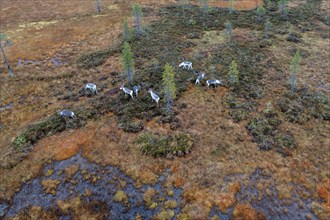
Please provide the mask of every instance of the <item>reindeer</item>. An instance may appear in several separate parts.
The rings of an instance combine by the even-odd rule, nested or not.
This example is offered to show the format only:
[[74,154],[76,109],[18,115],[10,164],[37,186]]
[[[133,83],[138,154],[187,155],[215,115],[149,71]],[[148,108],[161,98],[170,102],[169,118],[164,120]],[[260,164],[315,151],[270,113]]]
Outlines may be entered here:
[[95,84],[91,83],[87,83],[85,86],[84,90],[87,91],[85,90],[89,90],[93,93],[97,94],[98,92]]
[[75,118],[75,116],[74,112],[73,112],[69,110],[63,110],[59,112],[59,115],[63,117],[69,117],[73,119]]
[[195,82],[195,84],[200,84],[200,82],[205,76],[205,74],[201,72],[199,72],[199,74]]
[[123,87],[122,85],[120,89],[124,91],[124,93],[129,94],[132,98],[133,99],[134,99],[133,94],[133,90],[129,89],[125,87],[124,88],[124,84]]
[[148,91],[150,94],[152,99],[156,101],[157,105],[158,108],[159,104],[160,97],[150,89]]
[[216,87],[218,85],[223,85],[223,84],[221,80],[211,79],[213,80],[208,80],[206,81],[207,85],[208,88],[210,85],[214,85]]
[[192,62],[188,61],[182,61],[184,62],[180,63],[179,67],[182,67],[184,69],[193,69],[192,64]]
[[140,87],[141,86],[137,85],[133,87],[133,91],[134,91],[136,98],[138,96],[138,92],[140,88]]

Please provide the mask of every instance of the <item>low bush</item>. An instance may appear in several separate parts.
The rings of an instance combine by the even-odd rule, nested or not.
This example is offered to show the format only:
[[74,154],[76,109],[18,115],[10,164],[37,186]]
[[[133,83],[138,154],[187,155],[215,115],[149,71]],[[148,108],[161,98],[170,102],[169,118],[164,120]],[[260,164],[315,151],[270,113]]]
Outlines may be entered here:
[[152,133],[144,133],[139,136],[135,142],[140,151],[145,155],[149,155],[155,157],[181,156],[185,155],[191,151],[193,142],[191,136],[188,134],[182,133],[166,136],[161,135]]

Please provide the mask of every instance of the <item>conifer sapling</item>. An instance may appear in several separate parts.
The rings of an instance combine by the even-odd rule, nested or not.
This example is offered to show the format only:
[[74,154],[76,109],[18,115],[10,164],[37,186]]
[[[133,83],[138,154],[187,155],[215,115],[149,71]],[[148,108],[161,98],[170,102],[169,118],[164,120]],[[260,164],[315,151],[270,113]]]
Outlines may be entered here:
[[272,25],[270,21],[268,20],[267,20],[264,25],[264,36],[267,40],[269,37],[269,33],[272,27]]
[[291,89],[292,94],[296,89],[296,74],[298,73],[300,65],[301,59],[300,51],[298,50],[295,54],[291,62],[290,69],[291,76],[289,82]]
[[231,48],[232,44],[232,25],[230,21],[227,21],[225,24],[225,29],[226,35],[227,35],[229,39],[229,44]]
[[134,70],[134,63],[132,55],[132,53],[130,45],[126,42],[125,41],[122,53],[122,57],[125,73],[127,78],[130,85],[131,87],[132,85],[133,76]]
[[262,6],[259,6],[257,9],[258,21],[262,21],[266,13],[266,9]]
[[123,25],[123,32],[124,40],[128,42],[130,40],[131,36],[130,30],[129,28],[127,19],[125,17]]
[[132,10],[134,19],[136,34],[137,37],[140,41],[142,34],[143,30],[142,29],[142,10],[141,5],[140,5],[137,3],[133,3]]
[[164,68],[164,72],[162,77],[163,85],[163,92],[165,96],[166,105],[166,109],[168,113],[171,113],[172,111],[172,105],[174,100],[176,96],[176,88],[174,80],[174,71],[172,66],[168,64],[166,64]]
[[0,34],[0,51],[1,51],[7,68],[11,77],[13,77],[14,76],[8,61],[5,54],[4,47],[7,46],[11,45],[12,44],[11,41],[7,40],[7,38],[5,34],[1,33]]
[[229,68],[228,77],[228,82],[230,86],[235,86],[239,84],[239,75],[238,68],[237,64],[235,60],[232,60],[231,64]]
[[284,17],[288,16],[287,15],[287,0],[279,0],[278,2],[280,13],[281,11],[281,16]]

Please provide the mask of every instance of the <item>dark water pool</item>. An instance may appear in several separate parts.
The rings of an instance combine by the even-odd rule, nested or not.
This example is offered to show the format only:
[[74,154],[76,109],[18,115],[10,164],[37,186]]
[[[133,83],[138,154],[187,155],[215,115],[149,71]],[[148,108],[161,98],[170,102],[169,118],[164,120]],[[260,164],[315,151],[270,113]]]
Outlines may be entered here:
[[[135,219],[138,213],[144,219],[148,219],[160,212],[166,201],[171,200],[176,201],[178,205],[173,210],[176,216],[180,211],[182,189],[174,187],[170,188],[163,186],[166,179],[167,173],[159,177],[158,182],[154,185],[148,185],[146,184],[139,187],[134,186],[134,180],[126,175],[117,168],[110,166],[102,166],[89,162],[79,154],[77,155],[67,160],[52,163],[46,166],[43,171],[44,175],[31,180],[24,184],[21,190],[14,196],[10,208],[7,204],[0,205],[0,213],[3,208],[6,217],[12,217],[16,215],[20,212],[32,206],[39,206],[45,209],[56,207],[56,200],[67,200],[79,196],[84,202],[89,203],[93,201],[99,201],[107,205],[109,219]],[[153,188],[157,193],[153,200],[159,205],[153,210],[146,206],[143,200],[143,195],[148,188]],[[56,194],[46,193],[42,184],[43,180],[59,180],[60,182],[56,189]],[[122,190],[128,196],[128,203],[114,202],[114,196],[118,190]],[[70,179],[64,171],[66,168],[74,166],[79,166],[78,170]],[[70,218],[70,216],[62,216],[62,219]],[[88,189],[89,195],[85,196]]]

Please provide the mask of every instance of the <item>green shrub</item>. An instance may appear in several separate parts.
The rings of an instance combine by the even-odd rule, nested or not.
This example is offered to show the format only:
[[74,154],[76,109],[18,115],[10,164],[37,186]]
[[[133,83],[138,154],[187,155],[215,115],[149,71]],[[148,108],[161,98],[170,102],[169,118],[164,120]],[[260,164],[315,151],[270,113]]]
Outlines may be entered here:
[[126,132],[135,133],[142,131],[144,127],[143,123],[140,121],[130,122],[132,121],[126,121],[119,123],[118,127],[122,129]]
[[238,85],[239,83],[239,75],[238,68],[237,64],[235,60],[232,60],[232,62],[229,68],[228,77],[228,81],[229,85],[233,87]]
[[182,133],[169,136],[165,136],[152,133],[144,133],[139,136],[135,142],[140,151],[145,155],[149,155],[155,157],[166,157],[170,155],[182,156],[190,152],[192,147],[192,141],[190,135]]
[[167,112],[170,113],[172,112],[172,107],[174,100],[176,97],[176,87],[174,79],[174,76],[175,74],[172,66],[167,63],[164,68],[164,71],[162,76],[163,86],[163,94],[165,95],[166,107]]
[[273,147],[279,153],[285,156],[289,155],[288,154],[289,150],[296,147],[295,141],[292,135],[281,132],[278,127],[281,122],[278,118],[276,113],[272,110],[271,110],[250,120],[247,127],[254,139],[254,140],[258,145],[261,150],[271,150]]
[[259,6],[257,9],[258,20],[261,21],[262,21],[266,13],[266,9],[262,6]]
[[14,145],[20,150],[23,150],[24,148],[27,144],[27,140],[24,134],[19,135],[14,141]]
[[130,85],[131,87],[132,85],[134,69],[134,63],[132,51],[131,47],[128,42],[124,42],[122,54],[122,60],[125,71],[125,74]]

